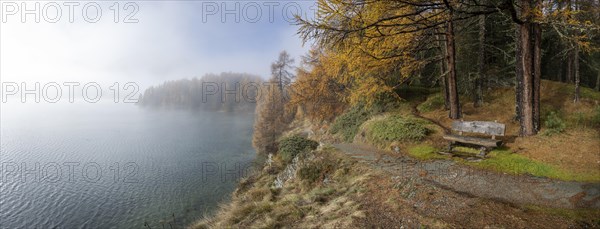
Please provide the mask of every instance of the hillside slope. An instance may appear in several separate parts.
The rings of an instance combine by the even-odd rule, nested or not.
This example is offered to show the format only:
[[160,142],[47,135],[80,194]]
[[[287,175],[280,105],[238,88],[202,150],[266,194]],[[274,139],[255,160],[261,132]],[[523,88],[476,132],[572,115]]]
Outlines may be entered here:
[[[274,184],[278,177],[285,169],[274,169],[267,166],[261,171],[243,180],[234,194],[231,203],[226,204],[212,217],[201,220],[189,228],[408,228],[454,228],[459,227],[480,228],[580,228],[600,226],[600,210],[571,210],[529,206],[518,206],[476,197],[447,189],[423,178],[424,174],[413,176],[399,176],[381,167],[372,166],[360,161],[360,155],[351,157],[335,149],[327,147],[307,154],[287,167],[295,167],[297,173],[284,183],[281,188],[276,188]],[[301,175],[308,172],[312,175]]]
[[[490,90],[483,106],[475,109],[469,101],[462,104],[464,120],[484,120],[501,122],[507,124],[507,133],[503,138],[505,146],[490,153],[488,159],[472,161],[462,156],[438,155],[447,144],[441,137],[451,124],[444,109],[442,96],[434,91],[409,89],[401,92],[407,100],[382,113],[362,112],[358,109],[351,109],[332,123],[315,124],[308,121],[296,121],[285,135],[304,135],[322,143],[318,149],[301,153],[290,163],[280,159],[280,154],[259,168],[257,172],[241,181],[230,203],[223,204],[214,216],[199,220],[192,228],[444,228],[589,228],[600,227],[597,191],[600,179],[600,93],[584,89],[581,103],[575,104],[570,100],[571,88],[566,84],[544,81],[542,85],[542,129],[540,135],[524,138],[518,137],[518,123],[513,120],[514,108],[514,90],[508,88]],[[452,166],[457,169],[438,175],[431,165]],[[441,179],[456,177],[458,183],[444,183]],[[496,189],[484,189],[487,185],[497,185]],[[547,189],[561,189],[561,192],[543,191]],[[464,191],[469,184],[477,187]],[[508,190],[495,194],[493,190]],[[466,175],[460,171],[472,171]]]

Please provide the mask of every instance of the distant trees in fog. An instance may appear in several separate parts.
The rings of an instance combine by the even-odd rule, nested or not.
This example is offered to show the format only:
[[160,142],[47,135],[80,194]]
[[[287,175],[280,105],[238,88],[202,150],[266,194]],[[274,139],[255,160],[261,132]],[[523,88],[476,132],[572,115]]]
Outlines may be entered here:
[[184,79],[172,81],[168,81],[160,85],[148,88],[140,97],[138,104],[147,107],[174,108],[197,109],[213,111],[242,112],[250,112],[255,110],[256,102],[260,96],[260,89],[263,84],[262,79],[258,76],[242,73],[223,73],[219,74],[208,74],[200,78]]

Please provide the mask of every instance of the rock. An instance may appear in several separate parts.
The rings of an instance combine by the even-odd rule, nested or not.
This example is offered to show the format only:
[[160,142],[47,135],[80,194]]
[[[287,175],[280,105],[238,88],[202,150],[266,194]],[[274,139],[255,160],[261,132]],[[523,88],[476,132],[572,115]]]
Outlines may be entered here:
[[400,146],[399,142],[394,141],[394,143],[393,141],[390,145],[390,150],[396,153],[400,153]]
[[277,176],[273,184],[274,188],[282,188],[286,182],[295,178],[297,170],[301,167],[305,160],[311,161],[314,157],[315,156],[311,154],[304,156],[303,157],[301,153],[295,157],[294,158],[291,163],[287,165],[285,169],[280,173]]
[[366,216],[366,214],[362,211],[358,211],[354,212],[351,216],[353,217],[360,218],[365,218]]

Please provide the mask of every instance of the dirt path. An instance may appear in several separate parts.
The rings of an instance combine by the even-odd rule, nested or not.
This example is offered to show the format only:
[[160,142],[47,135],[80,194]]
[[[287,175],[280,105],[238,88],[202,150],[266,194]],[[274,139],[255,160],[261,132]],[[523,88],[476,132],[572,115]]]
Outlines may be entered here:
[[591,208],[600,209],[600,183],[589,183],[558,181],[549,179],[526,176],[515,176],[477,169],[446,160],[421,161],[402,155],[390,156],[378,149],[369,146],[345,143],[333,144],[334,147],[360,162],[368,164],[374,168],[386,171],[393,175],[406,178],[419,177],[442,188],[478,197],[512,203],[518,205],[530,204],[542,206],[564,208]]

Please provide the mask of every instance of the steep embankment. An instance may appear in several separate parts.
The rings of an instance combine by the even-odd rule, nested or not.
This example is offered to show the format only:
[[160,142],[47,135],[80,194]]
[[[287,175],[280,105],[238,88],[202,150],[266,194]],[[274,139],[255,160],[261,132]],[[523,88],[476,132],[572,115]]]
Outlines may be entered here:
[[[357,152],[353,146],[350,151],[354,152],[351,156],[334,148],[326,147],[309,153],[299,155],[296,160],[284,167],[266,164],[263,170],[243,180],[232,198],[232,202],[224,205],[214,217],[202,220],[191,228],[276,228],[280,227],[303,228],[366,228],[379,227],[383,228],[420,227],[446,228],[459,227],[483,228],[488,227],[515,228],[577,228],[589,226],[600,226],[597,217],[600,213],[598,210],[574,210],[554,209],[526,206],[519,206],[477,197],[449,189],[427,179],[428,173],[423,170],[415,170],[411,173],[397,173],[398,163],[386,157],[379,158],[380,164],[373,154],[357,155],[366,151],[364,149]],[[285,173],[294,175],[286,177],[280,188],[276,187],[277,180]],[[418,161],[399,162],[418,166]],[[291,174],[287,168],[295,168]]]

